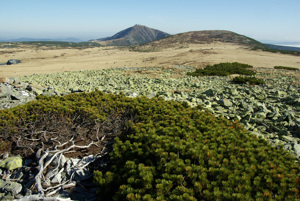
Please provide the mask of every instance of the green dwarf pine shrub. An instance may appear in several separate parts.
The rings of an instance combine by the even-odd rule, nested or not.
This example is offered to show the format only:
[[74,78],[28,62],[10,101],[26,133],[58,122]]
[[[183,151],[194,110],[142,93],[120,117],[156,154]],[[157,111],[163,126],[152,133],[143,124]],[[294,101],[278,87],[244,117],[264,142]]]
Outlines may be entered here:
[[[54,96],[48,97],[39,97],[39,100],[8,110],[0,110],[0,130],[4,141],[31,122],[38,124],[39,118],[50,114],[56,118],[63,116],[66,122],[82,124],[88,124],[87,128],[94,122],[103,122],[113,114],[120,114],[130,116],[120,133],[114,140],[113,150],[110,155],[110,168],[106,171],[101,170],[95,171],[94,182],[99,186],[98,195],[100,200],[295,200],[299,199],[299,183],[300,169],[289,154],[281,148],[271,146],[266,141],[251,134],[241,127],[240,122],[233,122],[221,117],[216,117],[199,107],[191,108],[186,104],[173,101],[165,101],[161,98],[156,98],[149,99],[145,97],[134,98],[127,98],[124,94],[116,95],[107,94],[97,91],[90,93],[71,94],[63,97]],[[130,111],[125,113],[121,111]]]
[[227,76],[233,74],[251,75],[255,75],[255,72],[250,70],[249,69],[249,68],[253,68],[253,66],[236,62],[230,63],[226,62],[228,63],[222,63],[211,65],[206,66],[204,69],[196,69],[195,72],[188,72],[187,75],[196,76]]
[[261,79],[259,79],[255,77],[250,77],[240,76],[236,76],[238,77],[234,77],[232,80],[232,82],[239,84],[243,84],[258,85],[263,85],[266,83]]
[[297,71],[300,69],[293,67],[279,66],[275,66],[274,69],[278,69],[289,70]]

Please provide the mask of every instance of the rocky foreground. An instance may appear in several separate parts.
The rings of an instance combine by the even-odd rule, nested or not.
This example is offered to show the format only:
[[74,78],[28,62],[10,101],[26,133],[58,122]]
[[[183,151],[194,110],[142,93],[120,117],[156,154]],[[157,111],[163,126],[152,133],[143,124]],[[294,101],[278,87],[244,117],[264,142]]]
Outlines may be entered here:
[[[230,77],[194,77],[186,76],[186,73],[195,69],[183,66],[175,66],[171,68],[123,68],[104,70],[57,73],[53,74],[27,76],[18,79],[12,78],[3,79],[0,84],[0,109],[10,108],[36,99],[36,95],[63,95],[71,93],[84,92],[88,92],[97,89],[107,93],[123,93],[130,97],[145,96],[151,98],[155,96],[162,96],[167,100],[186,101],[192,106],[201,105],[217,116],[223,116],[230,120],[240,120],[246,129],[256,135],[261,136],[275,146],[282,146],[295,157],[295,161],[299,161],[300,153],[300,102],[299,71],[293,75],[288,75],[281,70],[260,69],[257,77],[263,78],[266,83],[264,86],[257,86],[233,84]],[[5,192],[9,191],[12,196],[23,197],[19,194],[22,189],[16,177],[15,182],[19,190],[7,190],[8,183],[2,185],[3,180],[0,181],[0,191]],[[1,166],[6,173],[2,172],[2,176],[10,174],[17,176],[16,172],[10,171],[6,166]],[[18,174],[27,174],[25,170]]]

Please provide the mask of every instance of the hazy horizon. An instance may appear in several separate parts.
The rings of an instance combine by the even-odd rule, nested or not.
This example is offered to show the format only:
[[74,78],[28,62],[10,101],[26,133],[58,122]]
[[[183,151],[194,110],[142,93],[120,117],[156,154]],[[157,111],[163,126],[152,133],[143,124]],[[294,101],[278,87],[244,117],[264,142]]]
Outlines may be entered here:
[[1,1],[0,5],[2,9],[0,13],[0,22],[1,26],[0,39],[37,38],[77,38],[84,41],[98,38],[107,37],[136,24],[140,24],[172,34],[191,31],[212,30],[227,30],[250,37],[261,42],[270,41],[277,43],[292,42],[296,43],[300,42],[300,29],[299,24],[300,14],[298,11],[300,4],[300,0],[288,0],[284,1],[278,0],[247,0],[243,1],[233,0],[224,1],[218,0],[207,1],[197,0],[192,0],[184,2],[179,0],[151,1],[140,1],[134,0],[122,1],[118,0],[114,1],[103,1],[89,0],[85,1],[75,0],[68,0],[60,1],[56,0],[48,1],[29,0],[25,1],[21,0],[12,0],[8,1]]
[[[1,37],[0,35],[0,42],[9,42],[18,41],[22,39],[24,39],[25,42],[29,39],[39,40],[40,39],[48,40],[50,39],[54,41],[56,40],[59,41],[81,42],[85,41],[89,41],[89,40],[102,38],[109,37],[117,33],[117,32],[105,32],[107,33],[102,33],[90,34],[90,36],[83,35],[77,34],[70,35],[66,35],[51,37],[51,34],[48,35],[46,32],[44,35],[42,34],[25,35],[24,37]],[[286,46],[299,47],[300,47],[300,41],[289,41],[263,40],[259,40],[255,38],[252,38],[266,44],[270,44]],[[155,30],[154,26],[149,28],[154,28]],[[251,36],[247,35],[245,35],[249,37]],[[117,31],[121,31],[124,29]],[[197,31],[201,31],[203,30],[199,30]],[[159,30],[162,31],[164,30]],[[48,36],[50,37],[45,37]]]

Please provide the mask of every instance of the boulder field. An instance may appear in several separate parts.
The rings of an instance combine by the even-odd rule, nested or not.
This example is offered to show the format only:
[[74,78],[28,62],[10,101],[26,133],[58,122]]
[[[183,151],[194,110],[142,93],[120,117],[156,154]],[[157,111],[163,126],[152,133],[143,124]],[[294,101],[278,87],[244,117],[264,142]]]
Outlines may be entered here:
[[[185,101],[192,106],[201,105],[212,113],[217,116],[223,116],[230,120],[239,120],[244,127],[255,135],[262,137],[274,146],[282,146],[295,157],[295,161],[299,163],[300,151],[300,91],[299,82],[297,76],[282,73],[282,70],[268,69],[260,69],[256,76],[262,78],[267,83],[263,85],[232,84],[231,77],[195,77],[187,76],[186,73],[194,70],[193,68],[182,66],[174,66],[171,68],[126,68],[128,67],[104,70],[85,71],[69,72],[28,76],[17,78],[4,78],[0,80],[0,109],[6,109],[35,100],[37,95],[43,95],[47,96],[56,95],[60,96],[71,93],[88,92],[95,90],[99,90],[104,92],[117,94],[122,93],[130,97],[145,96],[149,98],[160,96],[167,100]],[[10,192],[10,195],[16,196],[19,192],[19,186],[17,181],[12,184],[5,184],[0,179],[0,192]],[[3,190],[7,186],[16,186],[11,190]],[[1,166],[5,171],[9,171],[9,168]],[[6,164],[5,158],[0,164]]]

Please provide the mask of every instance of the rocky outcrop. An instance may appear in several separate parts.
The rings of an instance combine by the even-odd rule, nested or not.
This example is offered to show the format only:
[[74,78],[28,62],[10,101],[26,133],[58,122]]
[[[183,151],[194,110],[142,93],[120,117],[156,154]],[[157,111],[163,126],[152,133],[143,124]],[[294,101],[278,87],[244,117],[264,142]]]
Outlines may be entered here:
[[47,91],[47,88],[42,87],[35,84],[29,84],[25,82],[21,82],[21,81],[15,78],[0,78],[0,109],[6,109],[22,104],[24,104],[30,101],[35,100],[36,96],[43,93],[45,91]]

